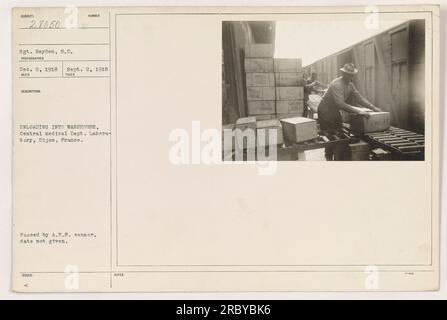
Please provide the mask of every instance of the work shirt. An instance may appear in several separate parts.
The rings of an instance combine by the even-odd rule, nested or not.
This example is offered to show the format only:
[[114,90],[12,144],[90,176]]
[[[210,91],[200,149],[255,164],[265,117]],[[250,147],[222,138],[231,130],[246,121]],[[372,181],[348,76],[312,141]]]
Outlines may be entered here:
[[349,101],[355,100],[356,103],[367,108],[373,108],[373,105],[361,95],[352,82],[346,83],[343,81],[342,77],[338,77],[331,82],[318,107],[318,115],[321,120],[325,122],[333,122],[341,126],[341,118],[339,110],[346,106],[353,107],[346,102]]

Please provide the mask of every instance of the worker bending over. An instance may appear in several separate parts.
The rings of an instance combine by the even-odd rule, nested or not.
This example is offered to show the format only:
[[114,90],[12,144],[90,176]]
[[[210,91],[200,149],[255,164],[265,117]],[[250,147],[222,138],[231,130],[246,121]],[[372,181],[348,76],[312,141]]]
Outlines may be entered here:
[[[330,83],[327,91],[324,95],[318,107],[318,119],[320,126],[320,130],[330,133],[335,133],[337,130],[342,128],[342,120],[340,110],[361,115],[369,118],[369,112],[362,111],[346,102],[355,99],[357,104],[374,111],[381,111],[360,94],[352,81],[354,75],[358,73],[358,72],[353,63],[346,63],[341,69],[342,76],[335,79]],[[344,160],[343,154],[345,150],[339,147],[326,147],[325,154],[327,160]]]

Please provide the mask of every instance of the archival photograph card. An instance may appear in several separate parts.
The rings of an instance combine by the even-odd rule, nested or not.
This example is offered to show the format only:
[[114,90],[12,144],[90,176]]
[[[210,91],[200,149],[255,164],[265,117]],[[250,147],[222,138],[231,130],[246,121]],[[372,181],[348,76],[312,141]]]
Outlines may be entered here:
[[434,291],[439,287],[439,160],[440,156],[439,61],[439,6],[417,5],[410,6],[304,7],[94,7],[14,8],[13,13],[13,267],[12,290],[19,292],[243,292],[346,291]]

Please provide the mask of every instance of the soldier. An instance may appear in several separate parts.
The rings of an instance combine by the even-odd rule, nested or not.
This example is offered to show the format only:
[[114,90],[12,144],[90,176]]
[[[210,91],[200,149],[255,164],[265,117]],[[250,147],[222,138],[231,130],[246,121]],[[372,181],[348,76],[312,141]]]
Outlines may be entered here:
[[[353,63],[346,63],[341,69],[342,76],[335,79],[330,83],[328,89],[318,107],[318,119],[321,131],[334,132],[342,128],[342,121],[340,113],[340,109],[352,113],[359,114],[368,118],[370,117],[369,113],[362,111],[347,103],[348,100],[355,99],[358,104],[373,111],[381,111],[360,94],[352,81],[354,76],[358,72]],[[339,148],[327,147],[325,151],[326,160],[342,160],[344,150]]]

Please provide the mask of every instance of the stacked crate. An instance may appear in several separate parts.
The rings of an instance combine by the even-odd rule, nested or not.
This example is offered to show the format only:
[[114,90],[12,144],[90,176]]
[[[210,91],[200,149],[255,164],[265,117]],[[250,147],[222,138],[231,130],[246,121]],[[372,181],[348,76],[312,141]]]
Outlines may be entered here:
[[280,59],[274,58],[274,68],[276,91],[275,93],[276,97],[276,111],[277,117],[281,119],[284,118],[302,116],[304,109],[304,104],[303,100],[304,96],[303,79],[303,73],[301,59]]
[[275,116],[275,79],[273,71],[273,62],[274,44],[251,44],[246,46],[245,51],[245,66],[246,78],[248,115],[256,117],[257,120],[262,120],[273,119]]

